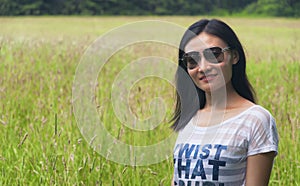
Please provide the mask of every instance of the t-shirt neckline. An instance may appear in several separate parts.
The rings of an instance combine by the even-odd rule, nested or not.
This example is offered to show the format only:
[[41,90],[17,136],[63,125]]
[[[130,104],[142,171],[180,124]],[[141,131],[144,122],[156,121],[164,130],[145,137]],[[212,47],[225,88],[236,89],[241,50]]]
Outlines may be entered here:
[[217,124],[209,126],[198,126],[193,124],[193,122],[195,118],[195,116],[190,120],[190,124],[193,128],[201,130],[213,128],[219,127],[226,124],[235,119],[238,118],[248,112],[255,107],[259,107],[260,106],[255,104],[236,115],[225,120]]

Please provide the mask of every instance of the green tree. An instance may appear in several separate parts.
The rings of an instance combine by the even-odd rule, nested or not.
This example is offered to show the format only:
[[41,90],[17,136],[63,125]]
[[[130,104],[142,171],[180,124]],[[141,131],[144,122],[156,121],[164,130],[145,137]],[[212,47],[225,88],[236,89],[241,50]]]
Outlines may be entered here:
[[273,16],[300,16],[299,10],[300,10],[300,0],[197,0],[199,1],[191,0],[154,0],[150,1],[146,0],[0,0],[0,15],[212,15],[232,14],[243,11],[248,14],[259,14]]
[[[253,14],[257,14],[271,16],[299,16],[299,13],[297,13],[299,10],[299,2],[297,2],[294,0],[259,0],[255,3],[253,3],[246,8],[245,11],[246,13]],[[298,5],[298,9],[297,7]]]

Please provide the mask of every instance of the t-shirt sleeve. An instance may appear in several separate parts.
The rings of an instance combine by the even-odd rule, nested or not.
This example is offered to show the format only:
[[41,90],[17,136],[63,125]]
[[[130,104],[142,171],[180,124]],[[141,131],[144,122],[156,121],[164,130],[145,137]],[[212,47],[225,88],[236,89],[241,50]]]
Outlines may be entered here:
[[274,151],[277,156],[278,150],[278,141],[279,143],[278,135],[276,127],[275,119],[273,117],[267,110],[260,108],[260,109],[256,111],[253,115],[255,116],[251,129],[247,156]]

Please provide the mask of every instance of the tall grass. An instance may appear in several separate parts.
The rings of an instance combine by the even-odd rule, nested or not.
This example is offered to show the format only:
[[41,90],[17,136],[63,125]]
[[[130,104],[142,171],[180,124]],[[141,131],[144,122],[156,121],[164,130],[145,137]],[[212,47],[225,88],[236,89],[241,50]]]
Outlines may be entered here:
[[[200,18],[197,17],[97,17],[59,17],[23,18],[0,18],[1,27],[0,32],[0,135],[0,185],[156,185],[169,185],[172,175],[173,167],[171,158],[160,163],[148,166],[136,167],[125,165],[121,165],[106,159],[95,152],[84,139],[77,127],[72,110],[72,85],[76,68],[84,51],[98,36],[115,27],[128,22],[146,19],[168,20],[186,26]],[[246,49],[247,56],[249,60],[247,68],[248,75],[256,90],[259,103],[268,109],[275,116],[280,137],[279,152],[275,162],[270,181],[270,185],[300,185],[299,143],[300,139],[299,131],[300,53],[299,41],[300,31],[300,20],[282,19],[271,19],[223,18],[235,29]],[[110,100],[110,95],[109,91],[115,76],[135,54],[142,52],[141,48],[137,45],[113,56],[101,74],[108,79],[98,78],[99,85],[95,93],[99,115],[111,133],[125,142],[135,145],[146,145],[156,143],[170,134],[167,123],[173,108],[173,87],[166,82],[156,78],[149,78],[139,81],[132,87],[129,102],[132,110],[138,117],[147,118],[150,114],[148,105],[152,98],[159,95],[167,102],[167,113],[164,123],[157,130],[146,132],[137,132],[122,126],[114,115]],[[175,60],[177,51],[153,47],[146,51],[168,53]]]

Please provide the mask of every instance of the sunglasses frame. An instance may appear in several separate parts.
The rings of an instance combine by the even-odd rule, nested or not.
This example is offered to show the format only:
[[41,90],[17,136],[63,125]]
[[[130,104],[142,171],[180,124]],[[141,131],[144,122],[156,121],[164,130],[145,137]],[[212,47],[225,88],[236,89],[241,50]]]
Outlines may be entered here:
[[[216,64],[220,63],[224,61],[224,52],[231,50],[231,47],[223,47],[225,48],[217,47],[210,47],[212,48],[207,48],[202,51],[202,52],[202,56],[200,54],[201,52],[196,51],[192,51],[187,53],[184,53],[183,57],[180,59],[182,63],[186,68],[190,69],[194,69],[196,67],[192,68],[188,68],[188,65],[186,61],[188,59],[186,59],[187,57],[192,58],[192,60],[196,63],[193,65],[199,65],[200,60],[201,62],[202,57],[203,56],[208,62],[212,64]],[[220,50],[219,55],[216,57],[212,51],[214,50],[212,49],[216,49]],[[223,55],[222,59],[218,60],[217,60],[218,58],[222,53]],[[196,59],[198,60],[195,60]]]

